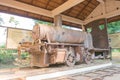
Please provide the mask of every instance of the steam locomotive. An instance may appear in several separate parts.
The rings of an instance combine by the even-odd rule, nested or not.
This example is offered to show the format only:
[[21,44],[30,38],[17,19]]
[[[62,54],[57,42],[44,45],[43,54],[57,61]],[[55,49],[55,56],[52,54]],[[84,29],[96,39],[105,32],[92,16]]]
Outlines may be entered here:
[[33,28],[32,33],[33,40],[34,42],[29,47],[28,52],[30,53],[31,57],[31,66],[44,67],[48,66],[52,64],[60,63],[64,63],[69,66],[73,66],[77,63],[85,62],[87,63],[91,63],[92,59],[92,55],[94,52],[93,47],[92,38],[91,34],[83,31],[78,31],[67,29],[61,27],[49,26],[40,24],[36,24]]

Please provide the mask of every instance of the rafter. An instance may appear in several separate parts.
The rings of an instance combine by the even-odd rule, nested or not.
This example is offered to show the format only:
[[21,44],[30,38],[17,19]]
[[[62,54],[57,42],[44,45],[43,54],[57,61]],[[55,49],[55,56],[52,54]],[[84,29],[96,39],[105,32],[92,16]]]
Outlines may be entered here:
[[[102,0],[96,0],[100,2],[100,3],[101,4],[97,5],[102,7],[102,12],[101,10],[102,14],[102,15],[97,16],[93,18],[87,19],[84,21],[84,24],[86,24],[92,21],[103,18],[106,18],[108,14],[106,14],[105,5],[104,1]],[[97,8],[97,6],[96,9],[94,9],[94,12]],[[90,16],[92,14],[91,12]]]
[[82,20],[71,17],[64,15],[62,15],[62,20],[74,23],[79,24],[83,24],[83,21]]
[[78,17],[80,14],[81,16],[81,14],[89,4],[91,1],[92,0],[89,0],[86,5],[85,5],[83,9],[81,9],[76,17]]
[[102,0],[97,0],[98,2],[103,3],[105,2]]
[[97,16],[86,20],[85,19],[84,24],[86,24],[95,20],[105,18],[109,18],[120,15],[120,8],[119,10],[113,11],[106,14]]
[[68,0],[68,1],[64,3],[60,6],[53,10],[52,11],[52,15],[54,16],[59,14],[65,11],[78,4],[84,1],[85,0]]
[[13,0],[0,0],[0,5],[2,5],[14,8],[26,11],[34,13],[43,15],[49,17],[53,14],[50,12],[50,11],[42,9],[42,8],[35,7],[27,4],[23,3]]
[[[30,4],[26,4],[13,0],[0,0],[0,5],[2,5],[14,8],[26,11],[33,13],[38,14],[49,17],[53,17],[52,18],[55,16],[52,16],[52,12],[51,11],[40,8],[34,6],[28,5]],[[62,20],[75,23],[78,24],[83,24],[83,21],[78,19],[74,18],[68,16],[62,15]],[[78,0],[74,0],[76,1]]]

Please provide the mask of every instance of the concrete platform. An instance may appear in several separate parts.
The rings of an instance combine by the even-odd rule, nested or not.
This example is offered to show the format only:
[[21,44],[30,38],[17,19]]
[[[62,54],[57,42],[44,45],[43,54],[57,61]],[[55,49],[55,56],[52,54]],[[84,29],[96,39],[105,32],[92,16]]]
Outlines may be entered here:
[[[104,60],[100,61],[94,61],[94,63],[87,65],[89,64],[83,64],[77,65],[73,67],[68,67],[63,64],[63,65],[52,66],[45,68],[22,68],[22,69],[20,68],[7,70],[3,71],[5,70],[0,70],[0,80],[34,80],[49,79],[47,80],[51,79],[55,78],[55,79],[60,77],[60,78],[69,75],[67,76],[71,75],[84,73],[93,71],[99,69],[107,68],[111,66],[112,66],[112,62],[111,64],[110,61],[107,61]],[[82,78],[85,76],[81,77]]]
[[108,64],[103,64],[95,66],[88,67],[77,69],[68,70],[64,71],[61,71],[53,73],[46,74],[33,76],[29,77],[26,77],[26,80],[38,80],[47,79],[59,77],[72,74],[80,73],[89,72],[93,70],[103,69],[104,68],[111,67],[112,65],[112,63],[106,63]]

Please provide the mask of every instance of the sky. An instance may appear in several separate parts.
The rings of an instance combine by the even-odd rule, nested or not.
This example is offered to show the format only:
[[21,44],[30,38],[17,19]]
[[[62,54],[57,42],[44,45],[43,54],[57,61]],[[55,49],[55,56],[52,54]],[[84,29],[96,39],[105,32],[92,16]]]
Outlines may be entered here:
[[[0,13],[0,17],[3,19],[4,23],[4,24],[1,25],[3,26],[10,27],[14,27],[16,26],[12,23],[9,23],[10,17],[14,17],[15,19],[16,20],[20,23],[15,27],[18,28],[30,30],[32,30],[32,29],[35,24],[34,20],[32,19],[19,16],[5,13]],[[2,45],[6,43],[6,34],[7,36],[6,32],[6,28],[0,27],[0,38],[1,36],[0,41],[0,45]],[[63,27],[65,28],[74,30],[78,30],[81,31],[81,29],[75,28],[68,26]]]
[[[32,30],[33,27],[35,23],[34,23],[33,19],[22,17],[14,15],[4,13],[0,13],[0,18],[1,16],[4,22],[5,23],[1,25],[3,26],[10,27],[15,27],[15,25],[10,23],[9,22],[10,17],[14,17],[19,23],[19,26],[18,24],[16,28],[20,28],[25,29]],[[0,45],[2,45],[6,43],[6,28],[0,27],[0,38],[1,36],[0,41]]]
[[5,44],[6,40],[6,28],[4,28],[0,27],[0,38],[1,36],[0,41],[0,46],[4,44]]
[[[27,18],[23,17],[10,14],[2,13],[0,13],[0,18],[1,16],[4,20],[5,24],[3,24],[4,26],[13,27],[14,27],[14,25],[10,23],[9,22],[10,17],[14,17],[19,23],[19,25],[17,25],[17,28],[27,29],[32,30],[32,29],[34,25],[35,24],[33,19],[29,18]],[[66,26],[67,29],[80,30],[82,29],[75,28],[68,26]]]
[[14,27],[15,27],[14,24],[9,23],[9,21],[10,17],[14,17],[19,23],[19,25],[17,25],[17,28],[27,29],[32,30],[33,27],[35,23],[34,23],[33,19],[23,17],[9,14],[4,13],[0,13],[0,17],[2,17],[4,21],[5,25],[4,23],[3,26]]

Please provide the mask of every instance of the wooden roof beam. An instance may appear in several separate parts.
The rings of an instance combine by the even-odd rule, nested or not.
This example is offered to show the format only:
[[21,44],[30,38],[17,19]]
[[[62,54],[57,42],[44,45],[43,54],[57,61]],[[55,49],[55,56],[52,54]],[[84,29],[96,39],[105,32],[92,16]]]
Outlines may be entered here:
[[[90,22],[98,19],[105,18],[107,14],[106,13],[105,6],[105,2],[102,0],[96,0],[100,2],[101,3],[97,6],[101,6],[102,8],[102,14],[104,15],[93,17],[95,18],[85,19],[84,24],[86,24]],[[96,10],[95,8],[94,10]]]
[[59,14],[67,10],[80,3],[84,1],[85,0],[68,0],[68,1],[64,3],[58,7],[56,9],[52,10],[52,16],[58,15]]
[[114,17],[120,15],[120,8],[119,10],[113,11],[110,12],[103,15],[94,17],[89,19],[86,19],[84,22],[84,24],[86,24],[95,20],[105,18],[109,18]]
[[99,2],[104,4],[104,0],[96,0]]
[[[52,12],[48,10],[45,10],[46,9],[38,8],[39,7],[32,6],[28,4],[22,3],[14,0],[0,0],[0,5],[8,6],[8,7],[16,8],[17,9],[23,10],[28,12],[35,13],[35,14],[39,14],[44,16],[51,17],[53,18],[54,16],[52,16]],[[64,21],[72,22],[72,23],[76,23],[76,24],[83,24],[83,21],[75,18],[73,18],[68,16],[62,15],[62,20],[64,20]],[[75,0],[75,1],[78,1],[78,0]],[[72,1],[72,0],[69,1]],[[74,1],[74,0],[73,0]],[[81,1],[81,0],[80,0]]]
[[104,0],[96,0],[101,3],[99,4],[102,5],[103,14],[105,14],[106,13],[105,8],[105,4]]
[[27,4],[23,3],[13,0],[0,0],[0,5],[2,5],[14,8],[26,11],[34,13],[43,15],[49,17],[51,17],[52,13],[50,11],[42,9],[42,8],[35,7]]
[[71,17],[64,15],[62,15],[62,20],[65,21],[66,21],[78,24],[83,25],[83,21],[79,19]]

